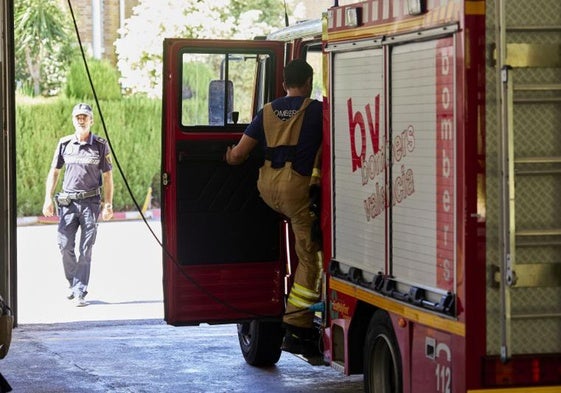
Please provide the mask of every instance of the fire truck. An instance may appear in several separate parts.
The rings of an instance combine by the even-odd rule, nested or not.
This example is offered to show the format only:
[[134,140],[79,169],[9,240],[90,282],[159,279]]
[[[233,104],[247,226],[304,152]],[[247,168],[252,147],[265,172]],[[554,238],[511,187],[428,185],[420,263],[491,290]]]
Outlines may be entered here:
[[337,1],[316,20],[303,22],[251,41],[166,39],[164,43],[164,74],[162,136],[162,212],[165,320],[172,325],[236,323],[242,355],[251,366],[271,366],[281,357],[282,316],[296,261],[289,224],[261,201],[255,184],[264,155],[256,149],[242,166],[230,166],[223,161],[226,148],[238,141],[247,125],[266,102],[282,95],[282,68],[291,58],[305,58],[315,67],[314,97],[324,102],[320,224],[322,236],[323,286],[321,302],[312,307],[321,336],[321,357],[305,359],[314,364],[331,366],[345,375],[364,374],[364,391],[377,393],[520,392],[561,392],[561,163],[561,3],[556,0],[525,1],[521,0],[371,0],[341,5]]

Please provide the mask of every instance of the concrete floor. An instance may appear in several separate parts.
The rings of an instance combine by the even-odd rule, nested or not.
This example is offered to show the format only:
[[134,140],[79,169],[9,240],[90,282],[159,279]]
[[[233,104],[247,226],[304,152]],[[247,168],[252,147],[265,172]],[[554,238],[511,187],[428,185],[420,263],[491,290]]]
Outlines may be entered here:
[[[240,352],[235,325],[182,327],[172,327],[163,322],[161,250],[142,221],[101,223],[94,255],[87,307],[77,307],[65,298],[66,286],[55,241],[56,229],[52,224],[18,228],[18,327],[14,329],[12,343],[7,357],[0,361],[0,371],[17,393],[132,392],[265,392],[362,392],[362,376],[347,377],[326,366],[312,366],[291,354],[283,353],[276,367],[258,368],[247,365]],[[149,221],[156,235],[160,234],[160,221]]]
[[166,325],[160,320],[137,320],[133,321],[113,321],[83,322],[43,325],[23,325],[16,330],[8,356],[0,362],[0,370],[16,393],[55,393],[171,392],[227,392],[262,393],[288,392],[362,392],[362,378],[358,376],[346,377],[326,366],[312,366],[291,354],[283,353],[276,367],[256,368],[245,363],[238,345],[235,325],[187,327],[173,327]]

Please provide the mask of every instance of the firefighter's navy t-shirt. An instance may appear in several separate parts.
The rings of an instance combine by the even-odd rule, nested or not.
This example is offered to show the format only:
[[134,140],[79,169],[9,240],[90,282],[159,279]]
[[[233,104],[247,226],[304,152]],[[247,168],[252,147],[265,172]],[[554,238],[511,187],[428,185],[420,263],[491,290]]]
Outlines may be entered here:
[[[292,166],[295,171],[305,176],[310,176],[312,172],[315,156],[317,151],[321,144],[322,138],[322,102],[313,99],[307,108],[306,108],[299,140],[294,157]],[[298,96],[290,97],[286,96],[275,99],[271,102],[274,113],[282,119],[284,115],[288,118],[298,111],[306,97]],[[247,128],[244,133],[249,136],[257,140],[264,150],[266,146],[263,125],[263,112],[261,109]],[[278,147],[272,150],[272,155],[271,160],[273,168],[279,168],[283,166],[291,149],[287,147]]]

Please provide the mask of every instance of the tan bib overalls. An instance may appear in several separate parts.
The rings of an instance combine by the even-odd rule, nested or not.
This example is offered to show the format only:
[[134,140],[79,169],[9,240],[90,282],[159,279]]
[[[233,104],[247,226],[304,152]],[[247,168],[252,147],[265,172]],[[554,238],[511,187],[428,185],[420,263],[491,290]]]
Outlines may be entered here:
[[[319,247],[311,238],[311,229],[313,218],[309,210],[309,192],[310,176],[303,176],[292,169],[292,162],[288,160],[282,168],[271,168],[271,160],[265,160],[264,165],[260,168],[257,186],[263,200],[274,210],[289,218],[295,238],[295,250],[299,260],[294,279],[294,283],[290,291],[285,315],[283,321],[288,324],[305,328],[313,328],[313,313],[307,310],[309,306],[318,302],[320,297],[319,289],[320,283],[321,266],[317,254]],[[306,98],[297,113],[287,120],[283,121],[274,114],[271,104],[267,104],[263,110],[263,125],[267,147],[288,146],[296,146],[298,142],[306,107],[310,104],[311,100]]]

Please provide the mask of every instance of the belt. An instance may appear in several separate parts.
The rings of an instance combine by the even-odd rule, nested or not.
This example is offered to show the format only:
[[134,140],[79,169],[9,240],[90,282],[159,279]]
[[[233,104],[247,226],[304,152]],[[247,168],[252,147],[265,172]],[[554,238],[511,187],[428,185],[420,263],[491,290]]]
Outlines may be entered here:
[[68,198],[74,200],[80,200],[88,198],[95,196],[100,195],[100,189],[95,189],[93,190],[76,193],[66,193],[68,194]]

